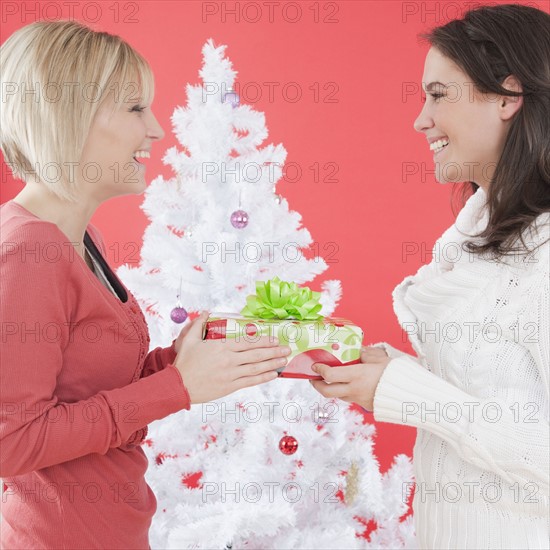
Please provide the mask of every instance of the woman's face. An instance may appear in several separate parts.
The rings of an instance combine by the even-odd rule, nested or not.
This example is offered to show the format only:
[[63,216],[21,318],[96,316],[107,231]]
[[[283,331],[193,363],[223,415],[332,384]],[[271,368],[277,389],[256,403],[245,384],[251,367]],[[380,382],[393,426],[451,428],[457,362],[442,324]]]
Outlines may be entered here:
[[[422,86],[426,93],[426,99],[422,109],[413,126],[416,130],[424,133],[429,142],[440,138],[448,141],[448,145],[438,152],[434,151],[435,177],[440,183],[470,181],[474,181],[486,191],[503,148],[511,116],[510,108],[505,112],[502,106],[502,96],[481,94],[474,90],[473,82],[454,62],[432,47],[426,57]],[[517,98],[505,98],[509,101],[514,99],[517,104]]]
[[110,117],[110,110],[114,104],[114,97],[98,111],[93,121],[83,152],[79,166],[82,185],[87,196],[99,203],[115,196],[142,193],[146,187],[145,175],[147,158],[134,158],[137,151],[151,151],[152,143],[163,138],[164,132],[151,110],[151,104],[146,105],[137,99],[138,94],[120,93],[118,99],[120,108]]

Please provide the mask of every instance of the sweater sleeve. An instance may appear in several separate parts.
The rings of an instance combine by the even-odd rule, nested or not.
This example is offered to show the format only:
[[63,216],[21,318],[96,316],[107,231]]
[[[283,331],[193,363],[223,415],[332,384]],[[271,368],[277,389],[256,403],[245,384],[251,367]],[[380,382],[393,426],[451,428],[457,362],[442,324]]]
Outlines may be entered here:
[[[111,448],[121,446],[139,430],[151,422],[190,407],[189,397],[178,370],[171,363],[159,371],[126,386],[99,392],[87,399],[75,402],[62,402],[55,394],[57,380],[63,365],[63,351],[71,336],[69,331],[71,315],[67,286],[74,263],[65,258],[50,262],[42,256],[37,260],[21,251],[29,247],[40,247],[60,240],[52,224],[30,222],[17,227],[7,237],[3,235],[0,262],[0,315],[2,331],[2,363],[0,371],[0,477],[15,476],[94,453],[105,454]],[[150,360],[150,365],[155,364],[160,357],[157,351]],[[48,336],[55,327],[56,338]]]
[[[448,442],[463,459],[479,468],[494,472],[510,483],[536,483],[540,491],[548,498],[549,493],[550,435],[550,420],[542,414],[531,414],[499,398],[479,399],[463,391],[429,371],[411,358],[403,356],[392,359],[384,371],[374,395],[374,417],[378,421],[407,425],[426,430]],[[546,276],[539,286],[530,308],[524,317],[527,322],[534,322],[539,329],[538,338],[524,344],[529,350],[545,384],[544,393],[548,396],[549,363],[550,311],[548,280]]]
[[399,357],[408,357],[413,360],[418,362],[418,359],[414,356],[400,350],[392,346],[386,342],[378,342],[380,343],[370,344],[370,346],[380,348],[384,350],[388,356],[392,359]]
[[142,373],[141,378],[147,377],[154,373],[161,371],[169,364],[175,361],[177,354],[175,348],[176,338],[172,342],[171,346],[164,348],[158,347],[153,350],[146,356]]

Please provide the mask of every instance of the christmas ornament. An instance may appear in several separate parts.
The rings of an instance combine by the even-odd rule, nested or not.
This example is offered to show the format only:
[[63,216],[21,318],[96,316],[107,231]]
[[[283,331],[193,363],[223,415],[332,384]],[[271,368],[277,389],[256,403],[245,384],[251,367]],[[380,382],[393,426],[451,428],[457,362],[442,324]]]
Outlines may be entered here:
[[232,226],[238,229],[244,228],[248,225],[249,219],[248,213],[243,210],[237,210],[232,213],[230,218]]
[[324,424],[329,421],[330,417],[329,413],[319,410],[317,414],[315,415],[314,419],[317,424]]
[[293,437],[289,435],[282,437],[279,443],[279,448],[282,453],[286,455],[291,455],[296,452],[298,448],[298,444],[297,440]]
[[228,91],[223,94],[222,102],[231,104],[232,108],[237,108],[240,104],[240,99],[237,93],[231,88]]
[[352,462],[351,466],[347,474],[346,479],[345,500],[346,504],[351,505],[354,501],[356,497],[358,490],[358,468],[355,462]]
[[171,310],[170,316],[171,320],[176,323],[179,324],[183,323],[187,319],[188,315],[187,311],[182,307],[178,304],[178,307],[175,308]]
[[176,307],[171,310],[170,317],[173,322],[179,324],[183,323],[187,319],[188,315],[187,311],[183,308],[179,299],[181,292],[182,278],[180,278],[180,292],[177,296],[177,302]]

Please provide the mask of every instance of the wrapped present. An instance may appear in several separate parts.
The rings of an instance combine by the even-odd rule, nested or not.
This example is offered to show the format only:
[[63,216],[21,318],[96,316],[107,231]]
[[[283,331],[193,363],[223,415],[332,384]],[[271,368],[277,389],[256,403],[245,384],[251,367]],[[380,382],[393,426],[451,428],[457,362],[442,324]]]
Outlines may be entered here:
[[268,282],[256,282],[256,294],[248,297],[246,306],[239,314],[231,313],[212,313],[204,327],[203,339],[232,339],[252,341],[262,336],[277,337],[281,345],[288,345],[292,350],[286,366],[278,369],[280,377],[293,378],[322,379],[310,369],[314,363],[322,363],[335,367],[360,363],[363,330],[346,319],[324,317],[318,313],[323,306],[319,303],[320,293],[298,285],[281,281],[276,277]]

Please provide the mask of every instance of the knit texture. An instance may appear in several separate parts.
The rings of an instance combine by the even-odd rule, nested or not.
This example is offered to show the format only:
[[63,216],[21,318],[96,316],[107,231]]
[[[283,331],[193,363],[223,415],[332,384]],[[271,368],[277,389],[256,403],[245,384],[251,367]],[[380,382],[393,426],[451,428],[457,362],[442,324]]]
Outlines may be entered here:
[[[0,372],[0,476],[8,488],[2,495],[1,548],[66,549],[115,548],[149,549],[148,532],[156,507],[156,498],[144,478],[148,463],[141,445],[147,433],[147,424],[190,406],[189,397],[179,372],[172,364],[176,357],[175,339],[169,348],[158,347],[148,353],[150,341],[146,321],[134,296],[126,288],[127,300],[123,301],[100,281],[57,225],[40,219],[12,200],[0,206],[1,226],[1,290],[2,362]],[[90,223],[86,230],[104,259],[105,246],[98,230]]]
[[426,549],[550,549],[549,531],[550,425],[549,418],[550,322],[549,317],[550,243],[534,248],[550,237],[550,214],[539,215],[523,237],[530,251],[497,262],[465,252],[460,245],[487,224],[486,195],[480,187],[468,200],[455,222],[434,245],[432,261],[404,280],[393,291],[394,310],[401,326],[406,332],[417,357],[406,354],[385,343],[374,344],[385,348],[392,359],[383,373],[374,396],[374,416],[376,420],[416,427],[418,431],[413,454],[416,481],[413,505],[419,548]]

